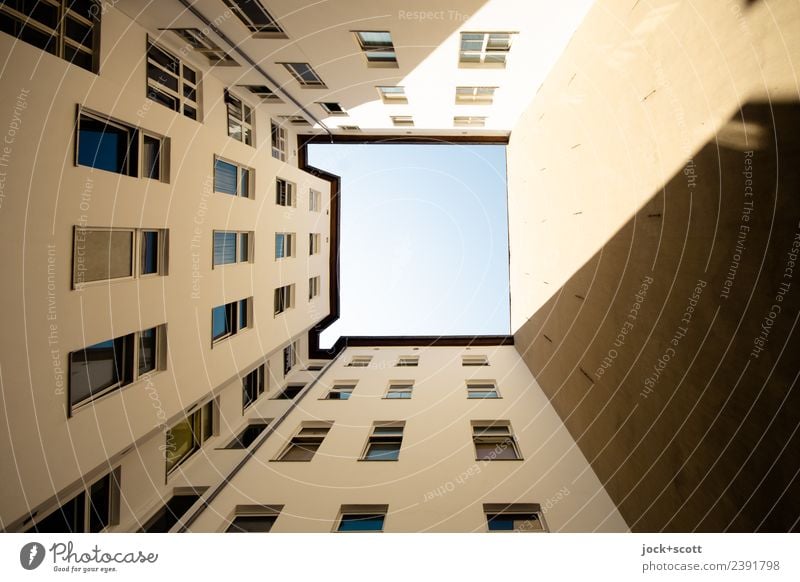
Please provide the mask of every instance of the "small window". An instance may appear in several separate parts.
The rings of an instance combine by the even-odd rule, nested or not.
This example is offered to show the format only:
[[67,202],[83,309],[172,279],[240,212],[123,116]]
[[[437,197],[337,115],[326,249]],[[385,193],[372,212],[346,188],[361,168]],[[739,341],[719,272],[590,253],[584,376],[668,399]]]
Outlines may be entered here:
[[297,363],[297,343],[293,342],[284,348],[283,353],[283,372],[285,377]]
[[362,457],[363,461],[398,461],[403,437],[404,423],[382,423],[374,424]]
[[158,180],[167,183],[169,182],[169,168],[168,164],[169,156],[169,139],[151,134],[143,133],[142,142],[142,176],[149,179]]
[[347,400],[351,397],[356,385],[355,383],[343,383],[341,384],[335,384],[327,394],[325,399],[330,400]]
[[419,356],[400,356],[396,364],[397,367],[417,367],[419,364]]
[[277,22],[263,6],[261,2],[257,0],[223,0],[231,10],[242,22],[252,34],[254,38],[284,39],[288,37]]
[[[73,289],[78,289],[88,283],[154,275],[167,275],[166,263],[168,231],[161,230],[113,228],[75,227],[73,235]],[[133,260],[138,255],[138,261]]]
[[488,357],[484,355],[471,355],[467,356],[462,356],[462,366],[466,367],[485,366],[489,365]]
[[275,233],[275,258],[278,259],[286,258],[294,256],[295,240],[295,233]]
[[355,132],[359,132],[360,131],[360,127],[355,125],[342,125],[337,128],[343,131]]
[[253,240],[252,233],[245,232],[223,231],[213,231],[213,266],[216,267],[221,265],[232,264],[239,262],[248,262],[251,255],[250,247]]
[[408,100],[403,86],[380,86],[376,87],[384,103],[389,104],[407,104]]
[[196,52],[206,57],[210,65],[238,66],[238,63],[213,41],[202,31],[196,28],[166,28],[160,30],[168,30],[173,32]]
[[249,327],[250,314],[251,310],[250,304],[253,298],[248,298],[212,308],[212,345],[236,334]]
[[311,364],[306,367],[306,371],[320,371],[324,368],[324,364]]
[[276,204],[281,206],[292,207],[296,205],[295,196],[295,184],[280,178],[276,178]]
[[145,524],[140,531],[147,533],[167,533],[172,527],[176,525],[200,497],[200,494],[195,492],[188,492],[186,493],[175,493]]
[[[80,492],[47,513],[43,513],[25,533],[97,533],[105,531],[108,527],[119,523],[120,488],[120,480],[121,470],[117,469],[94,481],[82,479],[83,486]],[[65,497],[58,495],[59,502]]]
[[248,198],[252,198],[254,173],[252,169],[229,162],[215,156],[214,169],[214,188],[216,192]]
[[318,233],[309,233],[309,255],[315,255],[320,253],[321,241],[321,235]]
[[472,423],[473,435],[477,460],[521,460],[521,456],[509,422],[503,421],[479,421]]
[[469,86],[458,86],[456,90],[455,100],[456,104],[492,104],[496,87]]
[[511,47],[511,33],[507,32],[462,32],[459,59],[460,64],[464,65],[504,67]]
[[266,102],[281,102],[280,98],[274,93],[272,89],[265,85],[238,85],[241,87],[245,88],[255,95],[259,97]]
[[482,116],[454,116],[454,126],[459,127],[485,127],[486,117]]
[[388,505],[343,505],[340,510],[340,514],[337,520],[336,532],[382,532],[384,529],[385,518],[388,511]]
[[83,110],[79,115],[76,140],[77,152],[76,160],[79,165],[135,177],[138,175],[138,131],[133,127],[103,116],[93,114]]
[[331,427],[331,424],[323,424],[311,423],[302,425],[297,433],[289,442],[282,451],[276,460],[281,461],[300,461],[307,462],[312,460],[315,454],[322,444]]
[[329,115],[334,116],[347,116],[347,113],[339,103],[335,102],[320,102],[319,104],[324,111]]
[[313,69],[308,63],[278,63],[282,64],[302,87],[317,88],[326,88],[325,84]]
[[493,532],[547,532],[542,511],[538,504],[484,504],[483,509],[487,519],[488,531]]
[[287,157],[287,134],[286,129],[281,126],[274,121],[271,121],[271,137],[272,157],[284,162],[285,162]]
[[267,378],[265,365],[263,364],[250,372],[242,378],[243,396],[243,409],[247,408],[252,404],[265,392],[266,388]]
[[413,382],[390,382],[385,398],[388,399],[411,399],[413,388]]
[[310,126],[311,124],[304,116],[300,115],[279,115],[278,118],[284,121],[289,123],[294,126]]
[[384,31],[356,31],[355,34],[359,44],[366,57],[368,66],[377,67],[388,67],[395,68],[398,66],[395,49],[392,40],[390,32]]
[[199,106],[198,93],[200,81],[200,75],[197,70],[185,64],[182,60],[156,45],[148,40],[146,69],[147,73],[147,97],[156,102],[193,120],[199,120]]
[[467,393],[469,399],[495,399],[500,397],[498,391],[496,384],[492,381],[467,381]]
[[392,123],[396,127],[413,127],[414,125],[413,116],[391,116]]
[[353,356],[347,365],[349,367],[367,367],[371,364],[372,356]]
[[292,400],[297,397],[305,386],[305,384],[289,384],[273,399],[280,400]]
[[240,99],[225,91],[225,100],[227,108],[228,122],[228,135],[233,138],[247,145],[253,145],[254,139],[254,117],[251,107],[245,103]]
[[308,297],[309,301],[313,300],[315,297],[319,296],[320,290],[320,276],[317,276],[309,278],[309,293]]
[[292,284],[284,286],[275,289],[274,296],[274,315],[276,316],[294,307],[294,291],[295,285]]
[[210,401],[171,427],[166,434],[166,470],[168,475],[200,449],[214,435],[214,413],[215,401]]
[[266,421],[256,422],[250,422],[224,449],[248,449],[255,441],[266,429],[271,421],[267,420]]
[[265,533],[271,531],[274,524],[283,508],[283,505],[269,506],[247,506],[237,505],[234,517],[226,530],[226,533]]
[[321,192],[310,188],[309,193],[309,211],[315,212],[319,212],[321,209]]

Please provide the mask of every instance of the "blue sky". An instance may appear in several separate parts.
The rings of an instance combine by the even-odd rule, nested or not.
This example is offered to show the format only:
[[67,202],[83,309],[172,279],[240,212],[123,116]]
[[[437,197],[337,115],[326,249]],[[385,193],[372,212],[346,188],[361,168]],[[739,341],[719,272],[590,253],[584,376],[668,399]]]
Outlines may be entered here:
[[505,146],[424,145],[315,145],[309,147],[309,163],[342,177],[341,222],[341,318],[322,334],[321,345],[330,346],[340,335],[408,335],[509,334],[509,292]]

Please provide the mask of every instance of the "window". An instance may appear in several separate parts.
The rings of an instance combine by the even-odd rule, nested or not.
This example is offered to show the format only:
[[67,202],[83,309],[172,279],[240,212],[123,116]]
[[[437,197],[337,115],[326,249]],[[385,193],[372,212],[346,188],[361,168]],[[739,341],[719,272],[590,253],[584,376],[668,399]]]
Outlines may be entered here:
[[333,102],[321,102],[319,104],[324,111],[328,114],[334,116],[347,116],[347,113],[342,107],[339,103]]
[[294,437],[289,442],[280,454],[276,460],[281,461],[311,461],[323,442],[331,427],[331,424],[309,423],[304,423]]
[[324,364],[312,364],[306,367],[306,371],[320,371],[324,368]]
[[309,278],[309,293],[308,297],[309,301],[310,301],[319,295],[320,291],[320,276],[317,276]]
[[496,87],[466,86],[460,86],[456,88],[456,95],[455,100],[456,104],[492,104],[494,94]]
[[265,365],[263,364],[250,372],[242,378],[243,396],[243,410],[247,408],[259,398],[265,391],[267,379]]
[[77,148],[77,164],[89,167],[131,176],[137,176],[138,135],[136,129],[132,127],[101,116],[92,114],[82,110],[79,115],[76,144]]
[[340,515],[337,521],[336,532],[383,532],[386,515],[388,511],[388,505],[343,505],[340,510]]
[[283,359],[284,365],[283,367],[284,377],[288,374],[297,362],[297,346],[295,341],[284,348],[283,355]]
[[167,430],[166,437],[166,470],[168,475],[194,454],[201,449],[205,442],[214,435],[214,425],[215,401],[212,400],[200,407]]
[[198,95],[200,76],[198,71],[186,65],[178,58],[154,44],[148,40],[147,51],[147,97],[175,111],[195,120],[199,120],[199,104]]
[[356,31],[355,34],[359,44],[367,59],[368,66],[377,67],[389,67],[396,68],[398,65],[395,51],[390,32],[382,31],[378,32],[374,31]]
[[213,231],[213,249],[212,266],[217,266],[251,261],[250,257],[252,256],[251,246],[253,243],[253,233],[247,232],[223,231]]
[[348,400],[355,388],[356,384],[355,382],[351,383],[336,383],[327,394],[325,399],[330,400]]
[[310,188],[309,193],[309,210],[313,212],[319,212],[321,209],[321,192]]
[[398,460],[401,447],[404,427],[404,422],[394,423],[382,423],[374,423],[363,454],[361,460],[368,461],[394,461]]
[[254,422],[250,422],[224,449],[245,449],[249,448],[268,426],[271,420],[264,420],[266,421]]
[[192,491],[191,492],[175,493],[145,524],[140,531],[148,533],[167,533],[172,527],[176,525],[185,514],[200,497],[199,493]]
[[485,127],[486,117],[482,116],[454,116],[454,125],[457,127]]
[[301,115],[279,115],[278,118],[293,125],[298,126],[311,126],[310,122],[304,117]]
[[285,162],[287,155],[287,139],[286,130],[274,121],[271,121],[271,136],[272,156],[275,158]]
[[472,423],[473,435],[477,460],[522,460],[509,423],[505,421],[479,421]]
[[253,182],[255,171],[249,168],[230,162],[224,160],[215,156],[214,163],[214,188],[216,192],[237,196],[252,198],[252,194],[254,190],[252,182]]
[[169,183],[169,140],[156,135],[142,132],[142,177],[161,181]]
[[419,363],[419,356],[400,356],[396,364],[397,367],[417,367]]
[[321,235],[318,233],[309,233],[309,254],[312,255],[318,254],[320,252],[321,240]]
[[121,470],[117,469],[94,481],[82,479],[83,486],[81,491],[65,502],[61,502],[62,497],[58,499],[59,506],[36,520],[26,533],[96,533],[104,531],[108,526],[119,524],[120,486]]
[[467,381],[467,393],[468,399],[495,399],[500,397],[498,391],[496,384],[492,381]]
[[285,39],[287,36],[283,30],[263,6],[260,0],[223,0],[231,10],[245,25],[255,38]]
[[273,398],[279,400],[292,400],[297,397],[302,390],[305,386],[305,384],[289,384],[277,395]]
[[342,125],[337,128],[344,131],[346,131],[356,132],[360,131],[360,126],[350,125]]
[[76,3],[71,0],[51,0],[38,2],[22,0],[8,0],[0,3],[0,30],[23,41],[91,72],[98,73],[101,3],[91,0]]
[[289,309],[294,307],[294,291],[295,285],[292,284],[284,286],[275,289],[274,296],[274,315],[276,316],[284,312]]
[[235,514],[230,524],[226,530],[226,533],[265,533],[270,531],[284,506],[280,505],[272,506],[267,505],[261,506],[250,506],[236,505]]
[[73,289],[79,289],[87,283],[127,278],[166,275],[167,271],[166,264],[168,231],[162,230],[111,228],[89,228],[75,227],[73,235],[73,264],[72,283]]
[[507,32],[462,32],[459,59],[460,64],[505,66],[507,57],[511,46],[511,33]]
[[275,233],[275,258],[280,259],[294,256],[295,240],[295,233]]
[[232,58],[203,32],[196,28],[168,28],[160,30],[168,30],[173,32],[198,53],[204,55],[211,65],[217,65],[236,66],[239,64]]
[[394,126],[399,127],[413,127],[414,125],[413,116],[390,116]]
[[282,206],[291,207],[295,206],[295,198],[294,194],[295,190],[295,184],[280,178],[276,178],[276,204]]
[[387,399],[412,399],[413,382],[408,381],[406,382],[392,382],[390,383],[386,394],[384,398]]
[[372,359],[372,356],[353,356],[350,361],[347,365],[349,367],[368,367]]
[[489,364],[488,357],[484,355],[470,355],[468,356],[462,356],[462,366],[466,367],[481,366],[488,366]]
[[377,89],[384,103],[389,104],[404,104],[408,103],[407,97],[405,93],[405,88],[402,86],[378,86]]
[[547,532],[543,514],[538,504],[484,504],[483,509],[486,516],[489,531],[536,532]]
[[254,118],[251,107],[238,98],[232,95],[226,89],[225,94],[225,100],[227,108],[228,124],[228,135],[233,138],[247,145],[253,145],[254,139]]
[[212,308],[212,345],[237,333],[249,327],[250,315],[250,305],[253,298],[248,298]]
[[70,411],[95,399],[132,383],[148,372],[166,369],[166,324],[101,342],[70,353],[69,360],[69,397]]
[[252,93],[260,97],[262,101],[279,102],[281,101],[279,97],[268,86],[264,85],[238,85],[247,89]]
[[283,65],[291,74],[302,87],[319,88],[326,88],[325,84],[313,69],[308,63],[277,63]]

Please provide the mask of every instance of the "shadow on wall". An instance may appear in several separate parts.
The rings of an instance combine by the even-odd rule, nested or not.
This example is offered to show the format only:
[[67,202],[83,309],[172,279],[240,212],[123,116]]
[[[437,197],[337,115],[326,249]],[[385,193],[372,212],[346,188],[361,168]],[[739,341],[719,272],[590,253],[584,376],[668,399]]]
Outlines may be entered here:
[[800,364],[800,132],[800,107],[797,103],[748,103],[590,260],[514,335],[517,347],[633,531],[782,532],[800,528]]

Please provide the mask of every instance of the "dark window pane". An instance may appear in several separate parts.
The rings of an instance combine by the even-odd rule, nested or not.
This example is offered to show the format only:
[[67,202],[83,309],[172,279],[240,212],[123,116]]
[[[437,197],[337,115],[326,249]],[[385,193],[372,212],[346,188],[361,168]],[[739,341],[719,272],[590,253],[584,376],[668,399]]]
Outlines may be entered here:
[[184,105],[183,109],[183,113],[185,116],[194,120],[197,120],[197,110],[194,108],[187,105]]
[[275,399],[294,399],[300,392],[303,389],[304,385],[290,385],[285,388]]
[[267,424],[259,423],[261,424],[252,424],[245,428],[227,448],[232,449],[241,449],[248,448],[266,428]]
[[234,263],[236,262],[236,242],[237,234],[234,232],[219,232],[214,232],[213,244],[214,246],[213,259],[214,265],[220,265]]
[[68,38],[86,47],[91,49],[92,45],[92,26],[87,25],[72,18],[67,17],[65,24],[65,31],[67,38]]
[[196,89],[187,84],[184,84],[183,88],[183,92],[184,96],[192,101],[196,101]]
[[157,328],[151,328],[140,333],[139,364],[139,376],[156,369],[157,355]]
[[168,73],[157,67],[151,63],[147,63],[147,68],[148,78],[177,92],[178,90],[178,81],[177,77]]
[[281,460],[292,461],[308,461],[312,460],[315,453],[321,445],[320,441],[312,443],[301,443],[303,444],[293,443],[281,458]]
[[143,173],[145,177],[157,180],[161,178],[160,173],[161,165],[160,161],[162,140],[158,138],[149,135],[145,135],[143,139]]
[[155,88],[148,86],[147,97],[173,110],[177,110],[178,104],[177,100],[173,97],[155,89]]
[[338,529],[339,532],[358,531],[382,531],[385,515],[381,514],[344,514],[341,519]]
[[146,231],[142,233],[142,257],[141,274],[145,275],[157,273],[159,268],[158,261],[158,251],[159,243],[158,239],[159,233],[154,231]]
[[110,524],[111,498],[112,491],[110,474],[91,486],[89,497],[89,531],[93,533],[99,532],[105,528]]
[[183,68],[183,76],[185,80],[191,83],[196,85],[197,79],[196,72],[188,66],[184,65]]
[[234,165],[219,159],[215,160],[215,170],[214,174],[215,186],[215,191],[233,195],[237,195],[237,167]]
[[397,460],[399,457],[400,447],[400,443],[370,443],[365,458],[368,460],[378,461],[391,460]]
[[148,48],[148,52],[147,55],[149,59],[157,63],[167,70],[175,75],[179,75],[179,61],[155,46],[151,44]]
[[229,318],[229,310],[227,305],[216,307],[212,309],[212,339],[215,340],[219,339],[231,333],[231,321]]
[[28,530],[28,533],[84,533],[85,529],[85,492],[78,495],[61,506]]
[[240,300],[238,306],[238,314],[239,320],[238,329],[244,329],[248,327],[248,317],[247,300]]
[[108,388],[117,384],[124,385],[130,381],[132,362],[132,354],[131,345],[133,336],[129,335],[96,344],[70,354],[70,401],[73,406]]
[[94,0],[68,0],[67,4],[70,11],[74,12],[83,17],[89,20],[97,18],[100,13],[100,8]]
[[263,532],[269,532],[278,517],[273,515],[265,516],[250,515],[248,516],[236,516],[226,531],[228,533]]
[[79,124],[78,147],[78,164],[119,173],[135,175],[135,171],[129,171],[131,161],[129,157],[135,145],[134,132],[90,117],[81,116]]
[[250,193],[250,172],[247,168],[242,168],[241,173],[241,180],[240,195],[244,197],[248,197]]
[[193,494],[185,495],[174,495],[144,526],[141,531],[149,533],[167,533],[199,498],[199,495]]
[[240,233],[239,252],[239,262],[247,262],[249,258],[249,237],[248,233]]

